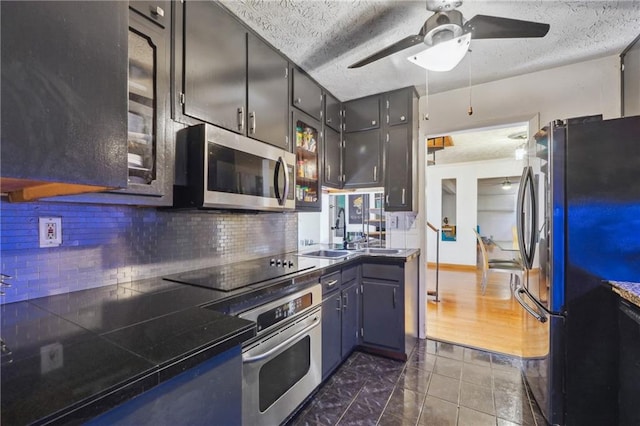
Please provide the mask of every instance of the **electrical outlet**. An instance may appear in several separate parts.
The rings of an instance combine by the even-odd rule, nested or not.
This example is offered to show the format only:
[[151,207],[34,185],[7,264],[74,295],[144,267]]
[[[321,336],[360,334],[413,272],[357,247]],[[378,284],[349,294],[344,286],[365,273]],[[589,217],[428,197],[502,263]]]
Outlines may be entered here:
[[61,245],[62,241],[62,234],[61,217],[39,217],[39,239],[40,247],[55,247]]

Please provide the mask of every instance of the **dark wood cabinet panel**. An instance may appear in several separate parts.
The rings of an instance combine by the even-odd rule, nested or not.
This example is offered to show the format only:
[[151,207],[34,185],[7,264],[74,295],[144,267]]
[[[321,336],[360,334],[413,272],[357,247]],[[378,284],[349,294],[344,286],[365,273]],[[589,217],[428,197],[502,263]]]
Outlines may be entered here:
[[322,376],[324,380],[338,365],[341,361],[341,316],[342,318],[341,307],[342,297],[340,291],[333,291],[323,299],[322,310]]
[[319,85],[312,80],[308,75],[294,67],[293,69],[292,76],[293,80],[292,87],[292,105],[297,108],[308,114],[317,120],[322,120],[322,90]]
[[380,129],[374,129],[371,130],[344,134],[344,163],[345,187],[357,187],[359,188],[381,186],[383,173],[382,166],[382,157]]
[[20,180],[64,183],[116,188],[127,187],[127,43],[128,11],[127,2],[44,2],[1,2],[1,89],[2,93],[1,144],[3,191],[11,190],[5,186],[5,182]]
[[380,127],[380,95],[376,95],[351,101],[344,103],[344,115],[343,119],[345,132],[352,132],[378,128]]
[[166,0],[131,0],[129,3],[129,7],[147,18],[151,21],[163,27],[167,27],[171,21],[170,17],[171,7],[170,1]]
[[407,88],[402,90],[393,92],[387,94],[385,102],[386,112],[386,124],[392,126],[410,123],[412,112],[411,92]]
[[385,148],[386,156],[387,172],[385,176],[385,211],[403,211],[410,210],[412,203],[412,180],[413,170],[411,158],[412,154],[412,144],[411,131],[408,125],[393,126],[387,130]]
[[359,343],[360,317],[361,314],[359,284],[358,280],[354,279],[349,282],[344,284],[341,292],[342,298],[342,334],[341,357],[342,359],[346,358]]
[[184,31],[184,114],[189,116],[241,134],[246,132],[245,128],[247,120],[246,101],[246,30],[238,21],[214,2],[204,2],[195,1],[184,3],[185,24]]
[[339,131],[341,128],[341,114],[342,104],[335,97],[328,93],[325,93],[325,124],[335,130]]
[[249,32],[248,37],[248,68],[247,72],[248,84],[247,107],[247,136],[254,138],[288,150],[288,104],[288,61],[281,56],[267,44]]
[[363,278],[362,310],[363,344],[404,353],[404,329],[403,325],[404,315],[404,297],[402,293],[402,287],[399,282],[378,280]]
[[325,186],[336,188],[340,188],[342,185],[342,143],[340,137],[340,133],[330,128],[325,127],[324,135],[324,168],[323,181]]

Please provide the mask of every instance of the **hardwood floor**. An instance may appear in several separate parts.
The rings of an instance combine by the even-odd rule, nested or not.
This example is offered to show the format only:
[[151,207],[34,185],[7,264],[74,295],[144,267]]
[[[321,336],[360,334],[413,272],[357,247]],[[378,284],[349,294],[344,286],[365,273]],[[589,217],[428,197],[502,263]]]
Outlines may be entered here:
[[[511,295],[508,274],[496,273],[489,274],[486,291],[483,296],[480,291],[481,271],[472,271],[458,270],[440,267],[439,276],[439,302],[435,302],[433,297],[427,297],[427,337],[476,348],[523,357],[539,357],[548,353],[548,342],[547,336],[548,323],[541,324],[528,314]],[[427,272],[427,286],[429,290],[435,290],[435,269],[430,266]]]

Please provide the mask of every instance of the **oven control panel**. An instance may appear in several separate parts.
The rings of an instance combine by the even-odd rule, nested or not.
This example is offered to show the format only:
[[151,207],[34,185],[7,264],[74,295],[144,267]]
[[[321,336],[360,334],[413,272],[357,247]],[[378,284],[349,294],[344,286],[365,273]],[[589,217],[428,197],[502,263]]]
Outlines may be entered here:
[[257,331],[259,332],[297,314],[311,306],[313,302],[311,293],[306,293],[306,294],[286,302],[260,314],[257,319]]

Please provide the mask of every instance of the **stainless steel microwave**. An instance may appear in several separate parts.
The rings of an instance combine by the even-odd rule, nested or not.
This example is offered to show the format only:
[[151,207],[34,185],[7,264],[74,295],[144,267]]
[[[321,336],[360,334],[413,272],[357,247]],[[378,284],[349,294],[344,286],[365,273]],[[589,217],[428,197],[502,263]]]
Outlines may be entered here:
[[[174,188],[174,206],[179,207],[281,211],[295,210],[294,188],[295,184],[295,155],[285,150],[206,124],[201,124],[184,129],[176,142],[176,184]],[[185,178],[183,182],[179,182],[181,171]]]

